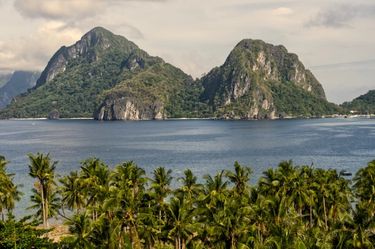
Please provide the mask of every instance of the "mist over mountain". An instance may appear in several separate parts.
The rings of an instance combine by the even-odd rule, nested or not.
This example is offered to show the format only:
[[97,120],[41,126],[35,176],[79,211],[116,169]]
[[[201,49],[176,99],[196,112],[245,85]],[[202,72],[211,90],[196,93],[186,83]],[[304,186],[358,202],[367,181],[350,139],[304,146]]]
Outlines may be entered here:
[[14,97],[20,94],[27,92],[27,90],[35,86],[36,82],[40,75],[40,72],[20,71],[16,71],[13,73],[5,76],[3,79],[8,79],[0,89],[0,109],[5,107],[11,102]]

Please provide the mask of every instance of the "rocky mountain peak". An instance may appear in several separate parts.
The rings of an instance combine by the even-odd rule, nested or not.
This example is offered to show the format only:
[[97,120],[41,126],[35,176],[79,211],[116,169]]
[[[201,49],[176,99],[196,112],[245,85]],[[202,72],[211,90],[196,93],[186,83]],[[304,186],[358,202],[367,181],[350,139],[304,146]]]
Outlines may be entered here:
[[207,102],[215,108],[224,110],[236,108],[241,109],[239,116],[247,118],[262,115],[266,113],[268,117],[274,115],[277,110],[273,95],[276,84],[279,90],[290,83],[297,90],[321,99],[325,101],[325,94],[323,88],[310,71],[306,69],[296,54],[290,53],[283,45],[272,45],[261,40],[245,39],[238,43],[230,53],[223,65],[214,69],[201,79],[204,89],[201,99]]
[[78,58],[83,58],[90,62],[98,61],[99,57],[108,51],[116,49],[126,53],[130,53],[135,50],[139,49],[138,46],[124,37],[116,35],[102,27],[96,27],[91,30],[82,36],[82,38],[73,45],[68,47],[64,46],[59,49],[53,56],[38,80],[37,87],[51,81],[59,74],[65,71],[68,64],[71,61]]

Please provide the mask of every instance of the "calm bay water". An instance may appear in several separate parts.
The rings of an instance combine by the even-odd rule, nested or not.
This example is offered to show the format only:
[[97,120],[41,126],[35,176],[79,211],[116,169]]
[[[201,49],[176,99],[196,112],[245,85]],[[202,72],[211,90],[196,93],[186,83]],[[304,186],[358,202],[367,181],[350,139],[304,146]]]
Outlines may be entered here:
[[162,166],[172,169],[175,176],[181,176],[185,168],[189,168],[200,177],[206,174],[213,174],[222,169],[231,169],[235,160],[242,164],[251,166],[254,172],[252,182],[255,183],[263,171],[270,167],[276,167],[280,161],[292,159],[297,164],[312,164],[316,167],[343,169],[353,173],[375,158],[375,119],[318,119],[314,120],[241,121],[185,120],[121,122],[101,122],[90,120],[62,120],[54,121],[40,120],[0,121],[0,154],[5,156],[11,162],[8,166],[9,171],[16,174],[16,183],[25,185],[22,189],[25,194],[15,213],[23,213],[25,207],[29,206],[29,190],[33,185],[33,180],[28,175],[28,162],[27,153],[41,152],[50,154],[53,159],[59,161],[57,171],[60,176],[79,169],[81,160],[94,156],[100,158],[112,167],[122,161],[133,160],[150,174],[155,167]]

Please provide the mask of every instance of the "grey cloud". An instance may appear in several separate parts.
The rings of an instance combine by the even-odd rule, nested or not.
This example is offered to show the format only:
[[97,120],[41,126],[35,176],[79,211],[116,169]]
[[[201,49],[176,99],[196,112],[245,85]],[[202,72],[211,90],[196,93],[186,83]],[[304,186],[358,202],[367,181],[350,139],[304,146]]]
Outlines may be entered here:
[[350,22],[355,19],[366,18],[375,18],[375,5],[361,5],[343,4],[335,5],[321,11],[314,17],[308,22],[306,24],[307,27],[322,26],[335,28],[339,28],[346,27],[350,26]]

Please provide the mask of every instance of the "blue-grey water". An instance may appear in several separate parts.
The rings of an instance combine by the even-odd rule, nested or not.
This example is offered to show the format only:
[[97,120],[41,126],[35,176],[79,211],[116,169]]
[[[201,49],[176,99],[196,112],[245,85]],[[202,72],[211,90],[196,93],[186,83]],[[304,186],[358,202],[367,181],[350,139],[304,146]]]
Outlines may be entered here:
[[57,173],[63,175],[80,168],[80,161],[89,157],[97,157],[108,163],[111,167],[123,161],[133,160],[150,174],[155,167],[162,166],[172,169],[175,176],[180,176],[187,167],[200,177],[206,174],[213,174],[222,169],[231,169],[235,160],[242,164],[251,166],[254,172],[252,182],[255,183],[264,170],[270,167],[276,167],[280,161],[292,159],[297,164],[312,164],[316,167],[343,169],[353,173],[375,158],[375,119],[317,119],[313,120],[242,121],[186,120],[123,122],[101,122],[90,120],[60,120],[56,121],[38,120],[14,120],[0,121],[0,155],[4,155],[10,162],[8,166],[9,171],[16,174],[15,178],[16,184],[23,184],[22,190],[25,194],[17,208],[16,213],[23,213],[24,208],[30,205],[29,194],[34,180],[28,176],[28,161],[27,154],[39,152],[49,153],[53,159],[58,161]]

